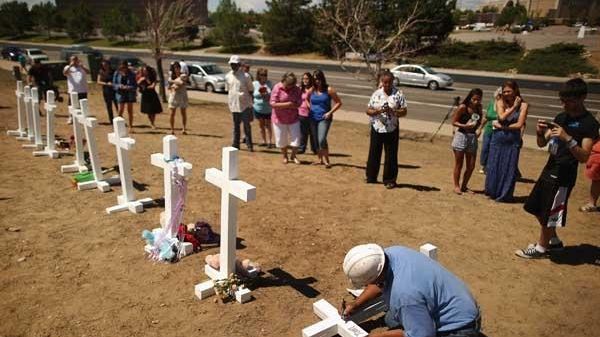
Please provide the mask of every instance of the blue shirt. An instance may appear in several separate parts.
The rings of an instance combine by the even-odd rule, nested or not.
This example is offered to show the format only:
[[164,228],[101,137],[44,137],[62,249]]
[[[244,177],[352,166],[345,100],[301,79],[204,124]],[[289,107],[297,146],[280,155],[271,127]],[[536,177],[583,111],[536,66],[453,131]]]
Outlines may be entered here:
[[310,118],[316,121],[320,121],[324,119],[324,115],[331,110],[331,98],[327,91],[319,93],[313,91],[310,97]]
[[383,297],[394,319],[402,324],[404,328],[405,335],[409,337],[435,337],[437,332],[446,332],[462,328],[475,321],[479,314],[478,307],[472,295],[463,282],[435,261],[420,253],[402,246],[393,246],[384,250],[388,261],[383,290]]
[[[254,81],[253,84],[254,88],[253,95],[254,100],[253,101],[253,108],[256,113],[260,114],[271,115],[270,97],[272,86],[271,82],[267,80],[264,85],[261,85],[259,81]],[[261,94],[260,89],[264,88],[265,95]]]

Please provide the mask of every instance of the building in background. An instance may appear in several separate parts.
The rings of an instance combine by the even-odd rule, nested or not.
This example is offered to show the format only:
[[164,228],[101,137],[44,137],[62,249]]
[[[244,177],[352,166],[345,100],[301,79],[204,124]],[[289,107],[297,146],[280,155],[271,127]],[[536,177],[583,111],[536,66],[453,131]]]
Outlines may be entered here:
[[[95,17],[101,18],[103,14],[120,4],[123,4],[134,12],[138,18],[143,19],[145,16],[145,12],[144,8],[145,2],[144,0],[86,0],[85,2],[92,12],[99,14]],[[199,20],[199,25],[206,25],[208,21],[208,0],[193,0],[194,5],[189,9],[196,14]],[[80,4],[83,0],[55,0],[58,11],[64,11],[76,5]]]
[[527,10],[529,17],[545,17],[557,20],[559,22],[566,20],[587,20],[591,22],[595,22],[600,19],[600,0],[490,0],[486,1],[482,1],[477,8],[479,10],[486,6],[493,6],[498,8],[500,13],[509,1],[523,5]]

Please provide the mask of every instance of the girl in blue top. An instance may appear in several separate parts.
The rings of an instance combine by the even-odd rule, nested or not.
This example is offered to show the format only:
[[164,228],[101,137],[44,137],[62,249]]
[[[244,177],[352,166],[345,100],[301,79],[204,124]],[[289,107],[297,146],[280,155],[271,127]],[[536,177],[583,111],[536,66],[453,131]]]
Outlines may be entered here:
[[[257,80],[253,82],[254,89],[253,94],[253,104],[254,116],[259,122],[260,130],[263,142],[258,146],[267,146],[272,147],[273,142],[272,140],[271,115],[270,96],[272,88],[272,84],[268,79],[268,71],[264,68],[259,68],[256,73]],[[268,134],[268,144],[267,141],[267,132]]]
[[307,94],[307,105],[310,110],[310,133],[314,143],[317,144],[317,153],[319,158],[319,162],[314,164],[319,165],[324,164],[326,168],[332,168],[329,159],[329,155],[327,139],[327,135],[332,121],[333,113],[341,107],[342,103],[335,90],[332,86],[328,85],[324,74],[320,69],[313,72],[314,84]]
[[122,117],[126,105],[128,114],[128,123],[129,133],[133,133],[132,126],[133,128],[133,105],[136,101],[136,93],[137,85],[135,73],[129,68],[127,61],[122,61],[117,72],[114,73],[113,79],[112,83],[116,94],[116,99],[118,103],[118,113],[119,117]]

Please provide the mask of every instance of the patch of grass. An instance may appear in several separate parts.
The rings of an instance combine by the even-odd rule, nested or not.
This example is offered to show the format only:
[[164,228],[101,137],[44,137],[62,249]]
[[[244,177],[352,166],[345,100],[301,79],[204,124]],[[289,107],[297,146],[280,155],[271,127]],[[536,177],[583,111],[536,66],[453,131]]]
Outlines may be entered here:
[[257,45],[253,43],[249,43],[251,44],[245,44],[234,47],[227,48],[225,47],[221,47],[218,52],[221,53],[235,53],[246,54],[250,54],[254,53],[260,49],[260,46]]
[[586,52],[584,46],[574,43],[557,43],[549,46],[545,48],[532,50],[525,55],[518,66],[518,72],[523,73],[541,75],[564,76],[568,76],[575,73],[592,74],[597,75],[598,71],[585,57]]
[[462,69],[472,69],[490,71],[504,72],[516,67],[524,52],[522,46],[516,41],[511,42],[491,40],[489,41],[480,41],[472,43],[468,43],[459,41],[453,41],[441,45],[435,53],[418,57],[416,61],[428,64],[432,66],[439,67]]
[[574,43],[559,43],[540,49],[536,49],[526,52],[522,46],[516,41],[511,42],[490,40],[467,43],[458,41],[452,41],[442,45],[432,53],[413,58],[411,62],[423,63],[436,67],[502,72],[506,72],[512,69],[516,69],[518,73],[525,74],[555,76],[563,77],[578,73],[598,75],[599,71],[586,57],[586,51],[584,46]]
[[42,43],[50,43],[67,45],[84,43],[96,47],[118,47],[135,48],[139,49],[148,48],[147,42],[130,40],[126,41],[118,40],[111,41],[107,39],[93,38],[88,38],[80,40],[64,36],[53,36],[49,38],[47,35],[31,34],[24,35],[17,38],[13,38],[10,40],[20,41]]

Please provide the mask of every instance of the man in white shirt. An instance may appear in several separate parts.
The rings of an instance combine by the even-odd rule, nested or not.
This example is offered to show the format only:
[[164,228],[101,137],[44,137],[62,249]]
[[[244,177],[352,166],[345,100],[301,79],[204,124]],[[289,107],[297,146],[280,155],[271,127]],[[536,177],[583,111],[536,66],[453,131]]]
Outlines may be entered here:
[[[81,99],[87,98],[87,94],[88,92],[86,74],[89,74],[90,70],[82,64],[77,56],[73,55],[70,59],[69,65],[65,66],[63,73],[67,80],[67,84],[69,100],[69,105],[71,105],[70,94],[74,92],[78,94],[78,98]],[[70,115],[67,122],[68,124],[72,124],[72,119]]]
[[236,55],[231,55],[229,62],[232,70],[225,77],[228,88],[228,100],[229,108],[232,114],[233,120],[233,137],[232,146],[239,149],[240,145],[240,123],[244,123],[244,130],[246,143],[249,151],[253,151],[251,127],[250,120],[252,113],[252,95],[254,88],[250,76],[242,70],[240,58]]

